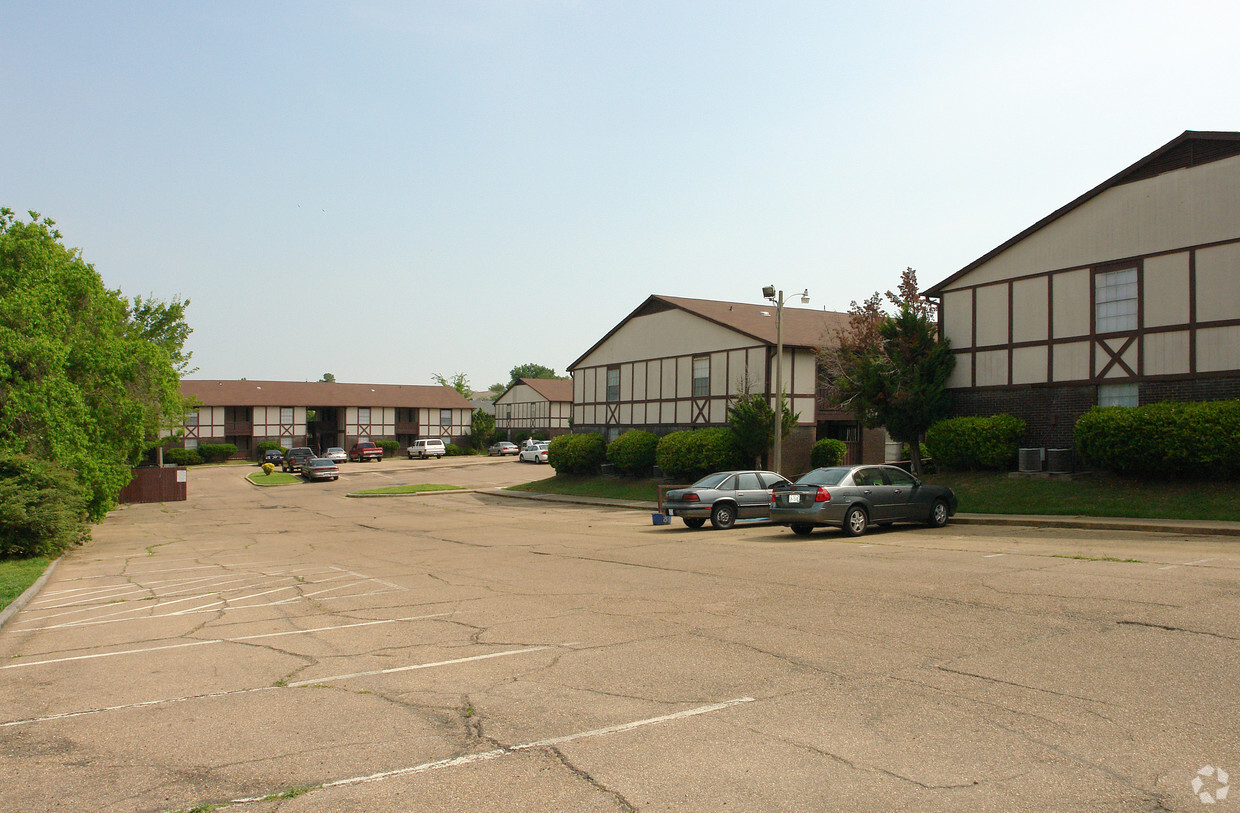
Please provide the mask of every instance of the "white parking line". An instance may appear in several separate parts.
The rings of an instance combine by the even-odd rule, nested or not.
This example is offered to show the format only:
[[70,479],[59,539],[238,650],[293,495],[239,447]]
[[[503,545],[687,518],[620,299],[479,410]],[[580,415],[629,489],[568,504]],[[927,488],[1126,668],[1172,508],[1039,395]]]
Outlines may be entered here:
[[[550,738],[463,756],[430,762],[395,770],[337,780],[320,785],[323,789],[380,781],[395,777],[425,772],[442,768],[453,767],[489,760],[511,754],[533,749],[551,747],[578,740],[625,732],[647,726],[659,724],[717,711],[737,705],[754,701],[753,697],[743,697],[688,709],[673,713],[562,736]],[[265,796],[231,800],[230,805],[247,804],[269,798]]]
[[482,655],[373,671],[321,677],[314,680],[289,683],[284,686],[268,686],[219,691],[204,694],[151,700],[100,708],[61,713],[42,717],[0,722],[0,728],[5,728],[78,717],[114,711],[143,708],[158,705],[179,703],[195,700],[270,691],[283,688],[294,688],[331,682],[363,676],[433,668],[513,655],[530,653],[555,648],[551,646],[540,646],[523,649],[504,651]]
[[1006,556],[1006,554],[1002,553],[998,553],[994,554],[984,555],[983,558],[994,558]]
[[1215,561],[1223,557],[1212,557],[1191,562],[1160,567],[1159,570],[1169,570],[1184,566],[1191,566],[1200,565],[1209,562]]
[[322,632],[434,618],[447,616],[453,613],[437,613],[428,615],[378,620],[358,623],[244,636],[187,642],[175,644],[66,657],[3,665],[0,670],[14,669],[33,666],[110,657],[214,644],[240,642],[275,637]]

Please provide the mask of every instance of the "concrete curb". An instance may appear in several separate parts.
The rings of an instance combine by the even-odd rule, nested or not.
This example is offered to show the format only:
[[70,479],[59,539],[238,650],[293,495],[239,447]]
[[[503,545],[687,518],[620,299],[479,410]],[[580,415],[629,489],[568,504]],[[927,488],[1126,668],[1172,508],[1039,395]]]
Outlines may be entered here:
[[441,489],[416,492],[368,494],[356,492],[352,493],[345,493],[347,498],[367,499],[365,498],[421,497],[436,495],[451,494],[464,494],[486,492],[487,489],[451,488],[453,489]]
[[[1240,536],[1240,522],[1208,521],[1102,517],[1039,515],[997,515],[964,513],[955,515],[950,522],[961,524],[1058,528],[1089,530],[1109,530],[1197,535]],[[490,494],[510,498],[629,509],[654,512],[658,510],[657,502],[635,501],[514,491],[503,489],[479,489],[478,493]]]
[[58,557],[50,563],[41,576],[17,598],[0,612],[0,629],[13,616],[17,614],[26,604],[36,596],[55,569],[62,557]]

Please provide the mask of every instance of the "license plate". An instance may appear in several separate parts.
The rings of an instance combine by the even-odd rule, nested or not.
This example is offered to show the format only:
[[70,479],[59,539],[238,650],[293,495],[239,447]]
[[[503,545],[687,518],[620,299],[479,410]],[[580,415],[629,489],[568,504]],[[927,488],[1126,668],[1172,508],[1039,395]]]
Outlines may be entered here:
[[667,509],[665,513],[669,516],[675,516],[675,513],[673,509]]
[[787,503],[791,504],[801,503],[801,495],[797,494],[789,494],[787,497]]

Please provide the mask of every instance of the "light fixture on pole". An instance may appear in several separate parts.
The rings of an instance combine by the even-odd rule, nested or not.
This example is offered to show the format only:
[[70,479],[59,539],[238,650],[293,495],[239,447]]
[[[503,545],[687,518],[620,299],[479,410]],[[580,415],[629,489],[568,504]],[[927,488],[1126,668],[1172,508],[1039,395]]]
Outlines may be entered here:
[[[774,437],[771,469],[777,473],[781,473],[782,461],[783,394],[782,357],[783,353],[782,336],[782,311],[784,304],[784,292],[776,289],[772,284],[762,288],[762,295],[776,305],[777,332],[776,363],[776,401],[773,432]],[[802,304],[809,304],[808,289],[804,289],[800,296]]]

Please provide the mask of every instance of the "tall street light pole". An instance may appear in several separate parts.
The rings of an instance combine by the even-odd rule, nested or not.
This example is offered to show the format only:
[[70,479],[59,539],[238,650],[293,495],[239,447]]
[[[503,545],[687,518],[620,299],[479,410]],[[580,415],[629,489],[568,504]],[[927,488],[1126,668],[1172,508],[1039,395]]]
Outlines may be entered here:
[[[784,291],[775,289],[773,285],[763,287],[763,297],[775,303],[777,324],[776,381],[776,402],[773,421],[773,450],[771,467],[774,472],[782,474],[782,457],[783,391],[782,360],[783,353],[782,336],[782,311],[784,304]],[[808,304],[809,300],[808,289],[804,289],[800,296],[802,304]]]

